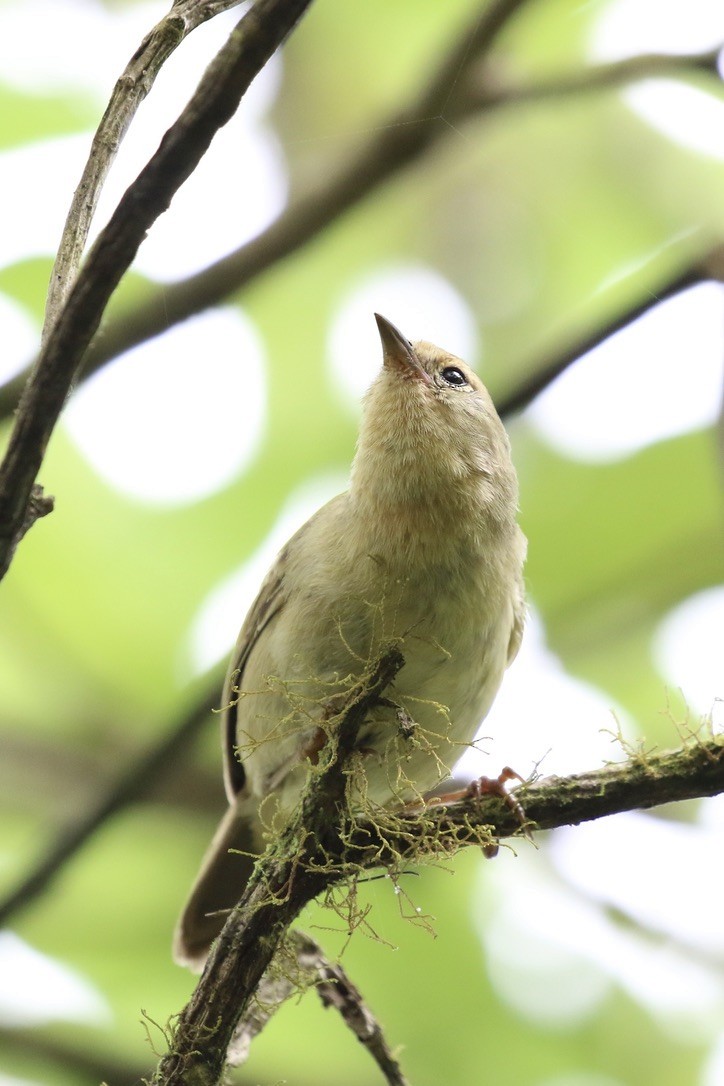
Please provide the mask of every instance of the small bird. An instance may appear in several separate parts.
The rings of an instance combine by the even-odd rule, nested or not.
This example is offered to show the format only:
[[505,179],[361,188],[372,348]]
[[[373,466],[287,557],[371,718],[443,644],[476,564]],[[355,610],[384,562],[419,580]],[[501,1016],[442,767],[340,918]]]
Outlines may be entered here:
[[461,359],[425,341],[410,343],[388,320],[375,313],[383,350],[383,365],[366,396],[349,489],[323,506],[287,541],[267,575],[241,629],[230,664],[223,695],[222,735],[228,808],[213,839],[174,935],[176,961],[198,969],[240,895],[263,846],[263,824],[293,809],[325,735],[320,726],[330,705],[370,668],[384,646],[396,640],[406,661],[384,701],[370,713],[358,736],[365,776],[359,802],[386,807],[416,802],[445,778],[476,734],[519,647],[526,613],[522,576],[527,542],[517,523],[518,487],[507,435],[483,382]]

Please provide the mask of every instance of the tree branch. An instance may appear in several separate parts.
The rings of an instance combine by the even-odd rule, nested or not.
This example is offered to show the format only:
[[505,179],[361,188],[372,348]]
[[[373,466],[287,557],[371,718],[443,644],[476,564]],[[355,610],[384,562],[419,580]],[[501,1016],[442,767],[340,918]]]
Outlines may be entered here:
[[546,78],[537,83],[519,84],[504,82],[499,86],[492,85],[492,80],[481,80],[477,86],[469,86],[460,107],[467,114],[480,110],[531,104],[568,97],[618,89],[627,84],[650,78],[680,78],[697,74],[706,74],[721,80],[718,65],[722,45],[715,49],[693,54],[641,54],[610,62],[590,66],[577,71]]
[[[4,1052],[16,1052],[27,1060],[29,1056],[35,1063],[53,1064],[53,1081],[57,1076],[61,1081],[70,1079],[76,1086],[96,1086],[100,1083],[142,1083],[148,1067],[119,1059],[116,1055],[97,1055],[78,1044],[74,1045],[43,1034],[38,1029],[0,1027],[0,1039]],[[243,1086],[238,1081],[234,1086]]]
[[168,206],[175,192],[198,164],[215,134],[233,115],[248,86],[307,9],[312,0],[259,0],[242,18],[207,69],[189,103],[165,135],[160,146],[122,198],[110,220],[91,249],[50,332],[22,397],[6,454],[0,469],[0,578],[6,573],[24,521],[31,492],[51,435],[72,382],[109,299],[153,222]]
[[350,693],[341,712],[330,721],[330,737],[321,752],[319,766],[283,832],[256,866],[242,898],[211,949],[202,980],[179,1017],[168,1053],[161,1059],[152,1086],[214,1086],[220,1081],[236,1024],[247,1009],[288,928],[304,905],[330,884],[329,857],[343,855],[341,832],[345,829],[344,810],[347,779],[345,766],[365,717],[403,665],[402,653],[394,646],[387,650],[370,673]]
[[44,342],[66,299],[79,266],[102,187],[122,141],[143,99],[148,95],[163,64],[185,38],[197,27],[221,12],[238,5],[241,0],[174,0],[171,9],[144,38],[116,83],[110,99],[93,139],[89,156],[69,209],[50,279],[42,338]]
[[314,987],[324,1007],[333,1007],[339,1012],[344,1022],[370,1054],[379,1067],[389,1086],[407,1086],[406,1080],[385,1039],[381,1026],[368,1007],[359,991],[339,964],[330,962],[319,945],[305,933],[295,929],[289,933],[285,941],[283,967],[273,968],[262,977],[256,993],[234,1032],[228,1054],[229,1067],[237,1067],[243,1064],[249,1056],[251,1043],[285,1001],[301,989]]
[[[551,776],[517,788],[514,795],[524,808],[528,825],[538,830],[551,830],[637,809],[647,809],[673,802],[714,796],[724,792],[724,737],[693,740],[688,746],[668,751],[635,754],[626,761],[566,777]],[[497,838],[510,837],[521,833],[520,823],[514,810],[496,798],[468,798],[446,806],[431,806],[419,817],[421,822],[429,820],[433,831],[460,844],[477,843],[476,833],[484,825],[491,825]],[[393,837],[376,856],[381,858],[414,853],[416,831],[413,815],[403,820],[404,831],[399,841]],[[371,845],[359,834],[356,843],[372,857]]]
[[152,748],[133,760],[114,786],[75,825],[64,828],[46,853],[16,888],[0,904],[0,927],[7,926],[12,918],[45,891],[57,874],[78,852],[100,827],[146,792],[151,782],[174,762],[190,744],[211,712],[218,704],[218,691],[220,676],[215,675],[212,683],[207,678],[201,684],[201,693],[192,698],[192,705]]
[[316,990],[325,1007],[334,1007],[357,1038],[368,1050],[382,1072],[389,1086],[407,1086],[407,1080],[403,1074],[398,1061],[393,1055],[386,1041],[380,1025],[372,1014],[359,991],[339,964],[329,962],[318,945],[306,935],[296,932],[294,936],[302,958],[317,974]]
[[[452,89],[491,46],[509,18],[528,0],[493,0],[480,17],[478,13],[442,61],[433,79],[425,82],[408,109],[387,119],[365,149],[338,170],[324,191],[312,191],[291,206],[261,235],[194,276],[149,292],[148,298],[115,320],[110,320],[101,337],[86,352],[84,367],[85,377],[119,354],[218,302],[306,243],[404,165],[414,159],[450,128],[441,119],[441,112],[447,105]],[[8,416],[14,409],[31,373],[28,369],[0,388],[0,418]]]
[[399,1062],[393,1055],[386,1041],[380,1025],[372,1014],[359,991],[339,964],[329,962],[318,945],[304,935],[303,953],[311,962],[318,975],[317,992],[324,1006],[334,1007],[357,1038],[368,1050],[382,1072],[389,1086],[407,1086],[407,1081],[402,1072]]
[[522,410],[571,365],[584,355],[664,301],[712,277],[708,265],[713,254],[719,251],[719,245],[694,259],[690,265],[675,272],[654,290],[649,290],[644,297],[633,302],[623,312],[615,313],[594,331],[587,331],[564,346],[541,356],[530,368],[530,372],[503,396],[496,399],[496,408],[503,418]]
[[242,287],[297,250],[402,169],[419,158],[451,130],[444,117],[455,114],[455,102],[466,77],[494,45],[499,34],[527,0],[493,0],[481,14],[477,13],[440,63],[432,79],[426,80],[408,106],[383,120],[366,146],[338,168],[327,171],[332,179],[321,192],[317,186],[288,207],[262,234],[193,276],[148,292],[147,298],[116,321],[110,321],[102,337],[92,346],[86,365],[95,369],[119,354],[215,304]]

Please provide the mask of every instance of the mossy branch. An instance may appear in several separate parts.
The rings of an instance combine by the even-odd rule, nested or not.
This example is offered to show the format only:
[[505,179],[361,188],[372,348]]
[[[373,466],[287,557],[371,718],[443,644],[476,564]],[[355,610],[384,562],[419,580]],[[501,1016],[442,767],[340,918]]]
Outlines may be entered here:
[[550,776],[522,786],[514,792],[525,812],[527,822],[522,826],[514,811],[495,797],[467,798],[451,804],[429,806],[423,811],[399,815],[400,834],[386,835],[384,843],[371,825],[362,825],[352,838],[360,864],[394,862],[418,857],[429,841],[448,851],[479,842],[481,830],[488,829],[498,838],[518,836],[524,831],[553,829],[568,826],[635,809],[646,809],[672,802],[713,796],[724,792],[724,737],[714,736],[708,739],[692,741],[691,745],[668,751],[636,754],[625,761],[567,777]]
[[[212,1086],[220,1082],[233,1032],[291,924],[303,907],[332,883],[344,877],[344,832],[350,823],[345,814],[347,777],[345,768],[364,718],[405,663],[399,649],[393,645],[349,694],[321,754],[318,768],[312,775],[301,802],[284,830],[258,863],[243,895],[212,948],[202,979],[177,1022],[170,1051],[162,1058],[152,1082],[156,1086]],[[341,864],[335,864],[330,878],[330,859],[337,856]]]
[[628,810],[724,792],[724,740],[720,737],[697,739],[679,750],[656,753],[637,753],[624,762],[564,778],[552,777],[524,785],[515,792],[527,815],[524,827],[515,812],[497,797],[467,798],[446,805],[439,803],[398,811],[350,814],[345,798],[358,731],[367,714],[405,662],[397,646],[391,646],[347,698],[330,729],[330,736],[295,814],[258,863],[240,903],[235,907],[213,948],[198,987],[177,1022],[169,1053],[162,1058],[153,1081],[154,1086],[215,1086],[220,1081],[234,1030],[284,939],[288,927],[308,902],[342,881],[353,884],[363,870],[384,865],[395,874],[403,864],[452,853],[469,844],[486,845],[493,840],[581,822]]

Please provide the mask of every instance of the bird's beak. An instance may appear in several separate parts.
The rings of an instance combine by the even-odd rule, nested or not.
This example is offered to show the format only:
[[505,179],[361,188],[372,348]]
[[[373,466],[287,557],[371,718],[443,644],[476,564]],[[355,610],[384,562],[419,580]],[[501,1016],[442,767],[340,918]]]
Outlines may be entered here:
[[396,372],[403,378],[421,380],[429,384],[433,383],[431,377],[422,367],[411,344],[392,323],[376,312],[375,319],[378,327],[383,349],[383,362],[384,366]]

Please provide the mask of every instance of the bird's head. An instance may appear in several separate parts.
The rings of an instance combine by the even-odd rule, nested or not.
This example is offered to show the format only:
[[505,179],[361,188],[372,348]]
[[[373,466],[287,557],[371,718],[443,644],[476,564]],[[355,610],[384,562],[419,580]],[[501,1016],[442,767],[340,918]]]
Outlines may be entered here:
[[517,482],[511,460],[509,440],[489,394],[479,377],[465,362],[445,350],[424,341],[412,343],[386,318],[375,314],[383,349],[383,367],[366,395],[352,482],[353,491],[371,487],[394,505],[407,502],[446,501],[452,506],[469,503],[507,519],[514,518],[517,505]]

